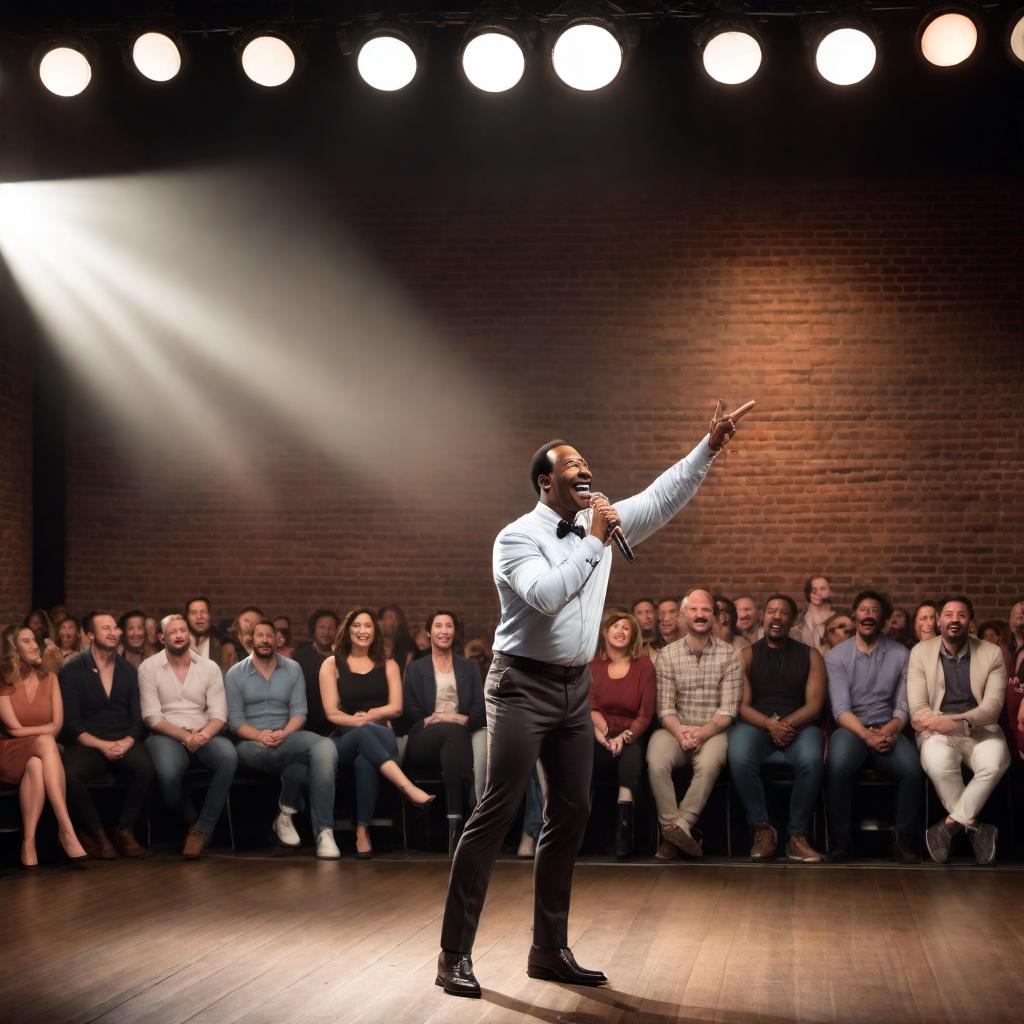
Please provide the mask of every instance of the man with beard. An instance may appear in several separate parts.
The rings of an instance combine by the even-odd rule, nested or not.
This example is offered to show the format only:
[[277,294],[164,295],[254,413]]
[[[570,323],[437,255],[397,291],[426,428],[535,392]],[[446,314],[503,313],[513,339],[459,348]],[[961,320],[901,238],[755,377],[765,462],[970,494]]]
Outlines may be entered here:
[[306,730],[328,737],[337,728],[329,722],[324,712],[319,682],[320,669],[325,659],[335,654],[333,648],[340,622],[338,614],[330,609],[321,608],[313,612],[309,619],[308,628],[311,641],[298,646],[293,657],[302,670],[305,681],[307,704]]
[[[647,753],[649,778],[657,809],[664,842],[658,852],[659,860],[675,857],[675,849],[695,858],[703,855],[693,830],[727,759],[728,742],[726,732],[737,714],[742,690],[742,673],[737,650],[713,634],[714,610],[712,594],[697,587],[685,595],[687,636],[661,650],[656,666],[657,684],[657,711],[662,727],[652,734]],[[692,766],[692,779],[681,802],[677,802],[672,770],[689,762]]]
[[568,947],[567,928],[573,866],[589,813],[594,734],[589,702],[589,662],[595,655],[611,567],[607,544],[619,524],[629,545],[638,544],[670,521],[694,495],[715,456],[736,432],[736,421],[753,407],[752,401],[725,416],[720,402],[707,435],[688,456],[670,468],[641,493],[613,508],[602,494],[591,494],[592,469],[576,448],[562,440],[551,441],[537,450],[530,463],[529,480],[539,499],[532,510],[503,529],[494,542],[493,573],[502,607],[485,694],[490,746],[486,791],[467,823],[453,862],[443,923],[436,983],[451,995],[480,997],[480,987],[473,973],[471,952],[492,868],[505,835],[518,810],[531,773],[539,756],[548,782],[546,817],[536,853],[534,932],[526,972],[532,977],[591,986],[607,983],[604,973],[580,968]]
[[[221,670],[214,662],[197,654],[190,646],[190,633],[187,620],[181,614],[173,613],[162,618],[160,628],[165,650],[143,661],[139,669],[139,689],[142,718],[152,732],[146,741],[156,772],[165,805],[183,818],[187,830],[182,855],[185,859],[199,859],[224,808],[235,773],[238,759],[235,747],[228,738],[220,734],[227,724],[227,703]],[[183,794],[183,778],[193,763],[209,769],[212,777],[201,811],[197,814],[190,797]]]
[[[69,808],[85,849],[93,858],[140,857],[146,852],[134,837],[134,826],[143,806],[155,771],[145,745],[139,742],[142,732],[137,672],[118,652],[121,631],[112,613],[94,610],[83,619],[83,629],[90,646],[64,663],[59,674],[64,710],[64,758]],[[87,788],[90,782],[102,781],[109,773],[127,786],[115,834],[116,851],[103,830],[101,819]]]
[[212,630],[212,611],[209,599],[204,596],[194,596],[185,603],[185,615],[189,629],[192,647],[200,657],[208,659],[220,666],[221,660],[222,641]]
[[340,855],[333,833],[333,816],[337,751],[333,741],[303,729],[307,711],[305,681],[297,662],[276,654],[274,647],[275,629],[272,621],[262,618],[252,628],[253,653],[230,668],[225,679],[228,701],[230,727],[240,741],[237,748],[239,764],[257,771],[281,776],[279,811],[273,826],[277,839],[286,847],[298,847],[301,841],[291,817],[302,807],[302,789],[308,787],[317,858],[337,859]]
[[736,631],[738,635],[743,636],[751,645],[763,637],[764,631],[758,621],[758,608],[754,598],[749,595],[741,595],[734,600],[737,613],[737,620]]
[[908,720],[906,672],[910,653],[901,643],[882,634],[881,629],[892,613],[888,598],[874,591],[864,591],[855,598],[852,611],[857,633],[828,651],[825,657],[833,716],[839,726],[830,738],[826,772],[831,845],[830,862],[849,860],[851,849],[851,809],[853,782],[865,760],[876,770],[896,780],[897,800],[893,856],[899,863],[914,863],[920,859],[914,847],[919,825],[922,775],[919,758],[913,744],[902,732]]
[[[910,653],[908,669],[909,714],[915,730],[923,768],[931,780],[948,815],[926,831],[926,845],[931,859],[944,864],[949,856],[953,837],[962,830],[967,830],[977,864],[991,864],[996,854],[997,828],[976,819],[1010,763],[1009,751],[998,721],[1006,696],[1007,676],[1001,651],[994,645],[967,634],[975,613],[970,599],[960,593],[945,597],[938,605],[938,637],[918,643]],[[965,762],[974,775],[968,785],[963,783],[962,766]]]
[[765,607],[765,637],[739,652],[744,674],[743,696],[739,711],[740,720],[730,729],[728,758],[731,777],[740,796],[754,839],[750,858],[756,861],[774,859],[779,835],[770,822],[761,773],[762,764],[790,765],[795,775],[791,796],[786,855],[790,861],[819,862],[821,858],[808,841],[812,813],[822,785],[824,738],[818,724],[823,714],[826,694],[826,670],[821,654],[789,636],[797,611],[796,602],[788,595],[776,594],[769,597]]

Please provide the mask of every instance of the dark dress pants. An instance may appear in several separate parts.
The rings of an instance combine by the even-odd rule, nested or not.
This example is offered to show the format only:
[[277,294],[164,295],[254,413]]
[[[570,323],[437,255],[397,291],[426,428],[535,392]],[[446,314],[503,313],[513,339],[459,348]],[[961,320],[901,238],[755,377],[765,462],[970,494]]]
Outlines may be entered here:
[[90,783],[102,782],[110,774],[127,788],[118,821],[118,827],[133,827],[144,805],[155,771],[149,752],[143,743],[136,741],[124,756],[117,760],[108,760],[98,749],[72,744],[66,745],[63,755],[67,786],[67,798],[71,816],[76,826],[90,835],[102,830],[102,822],[88,789]]
[[441,935],[442,949],[451,952],[471,953],[493,866],[504,838],[519,809],[536,760],[540,759],[549,783],[545,819],[538,842],[534,868],[535,905],[533,943],[548,951],[568,946],[567,927],[573,869],[590,811],[593,734],[589,703],[590,673],[587,668],[571,683],[559,682],[512,668],[507,657],[496,653],[487,678],[485,689],[489,743],[488,779],[484,794],[467,823],[453,861]]
[[463,815],[466,795],[472,784],[473,778],[473,753],[471,735],[467,727],[456,723],[442,722],[426,726],[409,736],[405,756],[405,765],[408,773],[413,774],[435,771],[440,768],[445,788],[448,815]]

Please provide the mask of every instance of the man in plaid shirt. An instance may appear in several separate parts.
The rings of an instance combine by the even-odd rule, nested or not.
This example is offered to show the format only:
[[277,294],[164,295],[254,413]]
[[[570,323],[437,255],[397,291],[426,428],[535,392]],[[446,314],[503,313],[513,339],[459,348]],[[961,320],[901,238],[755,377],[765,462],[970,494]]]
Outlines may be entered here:
[[[710,591],[694,587],[683,600],[688,635],[660,650],[657,662],[657,711],[662,727],[652,735],[647,752],[649,779],[657,808],[663,839],[657,854],[660,860],[676,857],[676,849],[698,858],[703,852],[692,832],[728,756],[727,731],[738,711],[742,692],[742,672],[737,650],[712,634],[716,608]],[[692,767],[692,780],[681,802],[677,803],[672,770],[688,762]]]

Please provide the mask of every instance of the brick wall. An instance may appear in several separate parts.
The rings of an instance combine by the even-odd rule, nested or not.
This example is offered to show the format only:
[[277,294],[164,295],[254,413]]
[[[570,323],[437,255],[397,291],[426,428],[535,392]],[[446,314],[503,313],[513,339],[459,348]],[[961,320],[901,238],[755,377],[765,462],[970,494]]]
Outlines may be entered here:
[[[238,456],[257,486],[244,494],[190,450],[139,465],[109,435],[85,398],[72,412],[68,523],[68,602],[79,611],[94,603],[166,610],[191,591],[208,591],[221,615],[250,602],[299,618],[317,606],[400,601],[416,619],[438,603],[464,610],[471,633],[494,625],[497,606],[488,566],[496,529],[532,505],[524,470],[536,444],[560,433],[576,439],[612,498],[637,490],[699,438],[718,397],[732,403],[755,397],[760,406],[679,520],[640,548],[635,566],[616,565],[609,598],[673,594],[704,580],[730,594],[784,589],[800,598],[805,574],[825,571],[841,600],[863,585],[883,587],[902,605],[958,587],[974,595],[980,614],[1003,613],[1024,591],[1024,484],[1020,404],[1024,380],[1024,213],[1017,184],[940,181],[832,184],[652,184],[611,195],[544,193],[499,203],[471,199],[379,200],[336,210],[335,219],[444,342],[446,358],[471,373],[482,418],[416,452],[422,475],[406,493],[386,478],[391,449],[355,429],[338,447],[373,451],[377,472],[363,462],[325,461],[320,451],[276,428],[264,438],[254,417],[257,457]],[[437,393],[438,408],[460,397]]]

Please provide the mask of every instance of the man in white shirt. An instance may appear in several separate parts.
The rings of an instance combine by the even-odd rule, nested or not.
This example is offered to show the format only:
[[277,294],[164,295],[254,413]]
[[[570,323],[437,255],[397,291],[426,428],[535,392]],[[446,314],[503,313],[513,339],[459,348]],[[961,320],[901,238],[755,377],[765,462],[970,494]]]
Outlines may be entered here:
[[521,803],[533,766],[539,757],[549,782],[545,818],[536,853],[534,931],[526,972],[532,977],[586,985],[605,984],[605,974],[580,968],[567,945],[567,924],[573,866],[589,813],[593,734],[589,703],[590,673],[587,666],[595,654],[612,561],[605,549],[617,525],[630,545],[638,544],[670,521],[694,495],[717,453],[735,433],[737,420],[754,407],[751,401],[726,417],[719,402],[709,433],[686,458],[671,467],[642,492],[612,508],[602,494],[591,493],[592,472],[582,454],[562,440],[541,447],[530,462],[530,481],[540,499],[534,509],[501,530],[494,545],[493,570],[502,610],[485,690],[490,747],[488,779],[484,795],[467,823],[453,861],[443,925],[436,983],[451,995],[479,997],[481,991],[472,969],[471,951],[492,868],[503,839]]
[[[180,813],[186,825],[186,836],[182,854],[188,860],[201,856],[225,804],[237,767],[236,748],[227,737],[220,735],[227,723],[228,711],[223,678],[218,665],[191,649],[189,626],[184,616],[176,613],[164,617],[161,623],[164,650],[144,661],[137,670],[142,718],[152,733],[145,742],[154,765],[165,804],[172,811]],[[189,796],[183,793],[183,777],[194,762],[210,770],[213,776],[198,816]]]

